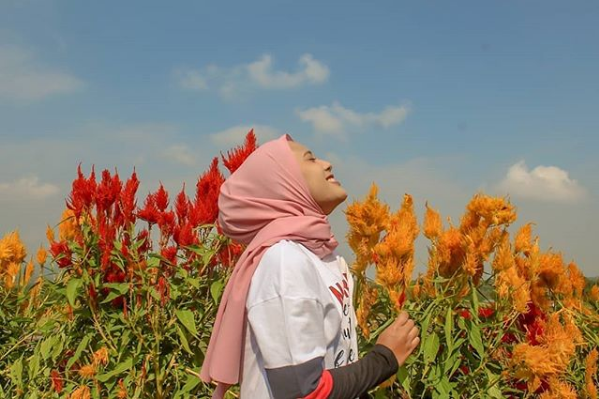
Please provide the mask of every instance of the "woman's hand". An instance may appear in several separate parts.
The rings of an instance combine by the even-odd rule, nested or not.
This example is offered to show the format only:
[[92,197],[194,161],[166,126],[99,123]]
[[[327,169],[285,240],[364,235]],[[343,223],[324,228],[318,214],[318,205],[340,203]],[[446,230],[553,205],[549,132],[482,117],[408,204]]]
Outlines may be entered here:
[[376,343],[383,345],[390,349],[394,354],[400,367],[401,366],[418,345],[420,341],[418,327],[416,327],[414,322],[405,311],[402,311],[395,321],[380,334]]

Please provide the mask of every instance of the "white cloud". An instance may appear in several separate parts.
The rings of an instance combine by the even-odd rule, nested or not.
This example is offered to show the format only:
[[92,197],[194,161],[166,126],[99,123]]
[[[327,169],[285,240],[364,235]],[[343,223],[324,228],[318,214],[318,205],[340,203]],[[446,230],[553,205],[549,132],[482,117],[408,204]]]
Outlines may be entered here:
[[256,136],[258,144],[260,144],[276,138],[282,134],[280,131],[272,127],[264,125],[239,125],[211,134],[210,137],[211,141],[216,145],[221,148],[227,149],[236,146],[240,145],[244,142],[246,134],[253,128]]
[[410,111],[409,105],[395,106],[387,106],[381,112],[377,113],[370,112],[366,113],[360,113],[344,107],[339,102],[335,102],[330,106],[325,106],[315,107],[304,110],[296,110],[296,113],[302,121],[311,123],[316,132],[326,134],[335,135],[342,138],[347,130],[362,130],[370,126],[378,126],[386,128],[399,124],[404,121]]
[[71,93],[79,91],[85,84],[78,78],[68,73],[60,71],[38,64],[31,53],[18,47],[10,46],[2,46],[0,49],[0,98],[19,101],[37,101],[55,95]]
[[202,76],[201,72],[193,69],[180,68],[174,71],[175,78],[176,78],[180,87],[185,89],[192,90],[197,90],[199,91],[208,89],[208,85],[207,80],[204,76]]
[[257,89],[276,90],[290,89],[311,84],[321,84],[327,81],[330,73],[329,68],[320,61],[316,60],[311,54],[303,54],[298,61],[299,68],[292,72],[273,69],[273,57],[269,54],[264,54],[256,61],[246,64],[242,64],[230,67],[222,67],[212,64],[200,69],[190,68],[178,68],[173,71],[173,76],[177,84],[181,88],[188,90],[203,91],[212,89],[217,91],[222,98],[229,99],[235,99],[243,94]]
[[57,186],[50,183],[41,183],[39,177],[32,175],[28,175],[8,183],[4,183],[0,182],[0,192],[5,198],[9,197],[14,200],[41,200],[56,195],[60,189]]
[[247,68],[250,78],[259,85],[264,88],[271,89],[280,89],[293,88],[305,84],[318,84],[323,83],[328,79],[329,73],[329,68],[317,60],[315,60],[311,54],[305,54],[300,57],[299,64],[303,67],[298,71],[293,73],[281,71],[273,71],[272,68],[273,61],[271,55],[264,55],[258,60],[248,65]]
[[510,167],[505,178],[497,185],[497,190],[514,196],[529,199],[548,202],[577,202],[587,198],[587,191],[575,180],[570,178],[568,172],[555,166],[538,166],[529,171],[524,161],[520,161]]
[[189,166],[195,166],[196,161],[192,153],[190,148],[186,145],[180,144],[175,144],[167,148],[162,154],[165,158],[178,163]]

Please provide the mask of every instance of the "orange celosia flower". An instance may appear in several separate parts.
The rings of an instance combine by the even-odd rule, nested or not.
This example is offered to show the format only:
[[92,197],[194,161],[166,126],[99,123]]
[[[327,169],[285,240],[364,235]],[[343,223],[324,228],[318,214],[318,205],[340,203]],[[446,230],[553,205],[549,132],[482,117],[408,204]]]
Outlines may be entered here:
[[47,252],[43,246],[40,246],[40,247],[36,255],[36,259],[38,263],[38,264],[43,265],[45,262],[47,258]]
[[589,299],[593,301],[598,302],[599,300],[599,285],[595,285],[590,289],[589,294]]
[[[576,351],[576,346],[583,342],[583,336],[568,312],[553,313],[546,322],[542,322],[544,333],[539,339],[539,345],[533,345],[525,343],[517,344],[514,348],[511,363],[515,368],[515,374],[516,378],[527,380],[530,391],[536,391],[541,380],[556,377],[564,373]],[[563,314],[564,324],[559,320]]]
[[586,280],[584,275],[574,262],[572,262],[568,265],[569,279],[572,284],[573,293],[576,297],[581,298],[586,285]]
[[356,312],[357,322],[365,338],[368,339],[370,336],[370,331],[368,323],[368,318],[373,305],[375,304],[378,298],[378,290],[374,287],[370,287],[365,284],[362,291],[362,296],[360,297],[359,304],[358,308]]
[[381,232],[386,229],[389,217],[389,207],[381,203],[377,198],[378,187],[373,183],[366,199],[362,202],[355,202],[349,205],[345,212],[347,220],[349,224],[349,230],[346,237],[350,247],[356,255],[356,259],[352,266],[352,270],[357,274],[363,274],[368,266],[373,262],[373,255],[372,248],[378,243]]
[[109,356],[107,347],[103,347],[94,352],[93,357],[93,363],[94,365],[98,365],[102,364],[103,365],[107,365],[109,360]]
[[441,218],[438,212],[429,206],[427,201],[426,205],[426,211],[424,219],[424,236],[431,240],[438,238],[442,232],[443,228]]
[[119,379],[118,386],[119,384],[119,390],[117,393],[117,398],[120,399],[126,399],[128,395],[127,392],[126,388],[124,385],[123,379]]
[[49,242],[51,243],[55,241],[55,237],[54,230],[49,226],[51,225],[47,225],[46,232],[46,236]]
[[465,256],[465,252],[462,243],[463,236],[458,229],[454,227],[451,227],[443,232],[440,237],[436,248],[439,265],[439,274],[444,277],[452,277],[454,274],[462,264]]
[[91,398],[91,394],[90,389],[86,386],[82,386],[73,391],[69,397],[69,399],[89,399]]
[[531,241],[532,227],[532,223],[527,223],[519,229],[517,233],[515,238],[514,249],[516,253],[522,253],[526,255],[530,252],[533,244]]
[[63,388],[63,381],[62,377],[59,372],[59,371],[55,370],[51,370],[50,375],[52,387],[53,390],[58,393],[62,393],[61,392]]
[[578,396],[575,390],[571,385],[566,382],[560,380],[557,378],[551,377],[548,382],[549,389],[541,394],[539,397],[541,399],[577,399]]
[[30,260],[27,265],[26,267],[24,276],[22,282],[21,280],[21,285],[23,286],[27,284],[31,278],[32,274],[33,274],[34,268],[33,260]]
[[79,374],[83,377],[86,378],[93,378],[96,374],[96,369],[95,365],[91,364],[90,364],[82,366],[79,370]]
[[599,353],[595,347],[589,354],[586,359],[585,364],[585,383],[587,396],[591,399],[597,399],[597,387],[595,384],[595,379],[597,374]]
[[76,218],[74,213],[71,209],[67,208],[62,212],[61,222],[59,225],[59,241],[72,241],[79,233],[79,229]]

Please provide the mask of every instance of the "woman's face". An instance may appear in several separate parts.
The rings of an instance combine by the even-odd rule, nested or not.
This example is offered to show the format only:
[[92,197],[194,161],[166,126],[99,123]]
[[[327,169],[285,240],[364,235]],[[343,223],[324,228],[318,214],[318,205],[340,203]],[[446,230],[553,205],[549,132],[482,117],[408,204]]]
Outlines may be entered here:
[[332,173],[332,165],[327,161],[317,158],[308,148],[303,145],[293,141],[287,141],[300,166],[301,171],[310,191],[310,193],[325,214],[328,215],[341,203],[346,199],[348,195],[340,183],[335,180]]

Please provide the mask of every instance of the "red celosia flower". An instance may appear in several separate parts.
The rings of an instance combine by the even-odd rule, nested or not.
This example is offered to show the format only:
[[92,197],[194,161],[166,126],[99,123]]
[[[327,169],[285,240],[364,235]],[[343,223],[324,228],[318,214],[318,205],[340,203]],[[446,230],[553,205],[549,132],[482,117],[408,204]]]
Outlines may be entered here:
[[181,191],[177,196],[175,202],[175,206],[177,217],[177,221],[181,226],[186,220],[189,208],[189,201],[185,193],[185,183]]
[[169,202],[168,194],[161,182],[159,188],[155,194],[156,205],[158,209],[160,212],[164,212],[168,206]]
[[144,205],[144,208],[140,209],[137,215],[141,219],[147,221],[150,225],[158,223],[159,217],[160,217],[160,213],[156,205],[156,200],[154,194],[149,194],[146,198]]
[[135,196],[140,183],[137,177],[136,173],[134,168],[133,173],[126,183],[120,198],[120,205],[122,216],[123,222],[124,224],[135,223],[135,216],[134,212],[136,207],[136,200]]
[[189,215],[189,219],[194,227],[204,224],[211,224],[215,222],[218,215],[218,197],[220,193],[220,188],[224,181],[224,177],[218,168],[218,158],[214,158],[208,171],[203,174],[198,181],[196,187],[196,192],[195,201]]
[[136,240],[138,241],[142,241],[142,242],[138,248],[139,252],[143,253],[147,252],[150,248],[151,245],[150,240],[149,231],[144,229],[138,233]]
[[469,310],[467,309],[462,309],[457,313],[463,318],[469,320],[471,320],[472,316]]
[[243,145],[227,152],[227,157],[225,158],[221,151],[221,157],[225,166],[230,172],[231,174],[235,172],[253,151],[258,147],[256,143],[256,137],[252,128],[247,134]]
[[102,179],[96,190],[96,205],[98,213],[108,212],[119,196],[122,188],[122,184],[117,172],[113,177],[107,169],[102,172]]
[[197,243],[197,237],[194,233],[192,228],[191,223],[187,222],[182,226],[176,226],[174,230],[173,237],[174,240],[180,247],[189,246]]
[[68,267],[72,265],[72,252],[68,246],[67,241],[61,241],[59,242],[52,242],[50,245],[49,251],[56,260],[57,263],[60,268],[64,268]]
[[491,317],[494,313],[495,312],[494,308],[490,305],[488,306],[479,308],[479,312],[478,313],[480,318],[487,318]]
[[78,177],[73,181],[70,195],[66,202],[66,206],[74,212],[77,220],[85,210],[90,209],[95,198],[96,188],[95,173],[93,165],[92,170],[89,178],[87,180],[81,171],[81,164],[79,164],[77,170]]
[[169,285],[164,276],[160,276],[158,280],[158,285],[157,290],[160,295],[161,306],[163,306],[164,307],[166,303],[170,296],[170,289]]
[[177,247],[173,246],[168,246],[170,247],[163,248],[161,251],[161,255],[172,265],[176,265],[177,263]]
[[400,308],[402,307],[405,302],[406,298],[405,290],[404,292],[403,290],[399,297],[397,303],[397,307]]
[[159,217],[158,224],[164,236],[168,236],[173,233],[176,225],[175,216],[175,211],[167,211],[162,213],[161,213]]
[[55,392],[60,393],[62,393],[61,392],[63,388],[63,382],[62,378],[60,374],[57,370],[52,370],[50,373],[51,380],[52,386]]

